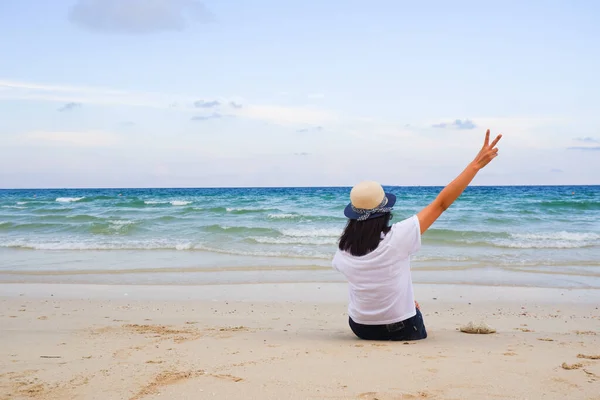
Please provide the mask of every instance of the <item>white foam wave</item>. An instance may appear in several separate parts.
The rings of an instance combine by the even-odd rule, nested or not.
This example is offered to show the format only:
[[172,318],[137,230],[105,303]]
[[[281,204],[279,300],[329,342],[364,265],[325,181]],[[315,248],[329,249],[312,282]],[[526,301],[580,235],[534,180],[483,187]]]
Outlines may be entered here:
[[111,228],[118,230],[123,228],[127,226],[135,224],[135,221],[125,220],[110,220],[109,223]]
[[35,250],[58,251],[87,251],[100,250],[104,251],[129,250],[140,250],[138,251],[155,250],[202,251],[233,255],[260,257],[287,257],[317,259],[327,259],[331,254],[319,254],[309,250],[301,254],[291,254],[281,251],[267,251],[259,250],[255,251],[239,249],[224,249],[187,242],[174,242],[157,240],[155,241],[126,241],[118,242],[114,241],[108,242],[80,241],[68,242],[69,241],[51,242],[36,242],[24,240],[17,240],[6,242],[0,242],[0,248],[15,248]]
[[170,204],[174,206],[184,206],[192,203],[191,201],[173,200],[174,201],[170,201]]
[[579,241],[600,240],[600,234],[589,232],[575,232],[559,231],[557,232],[533,233],[515,234],[511,234],[511,237],[522,240],[556,240],[575,241]]
[[273,219],[291,219],[296,218],[299,216],[296,214],[287,214],[283,213],[285,214],[268,214],[268,218]]
[[15,204],[20,205],[24,205],[28,203],[29,202],[22,201],[20,201]]
[[5,205],[1,207],[3,208],[20,209],[24,209],[27,207],[19,206],[9,205]]
[[299,229],[287,229],[281,230],[281,233],[286,236],[297,237],[338,237],[342,234],[342,230],[337,228],[318,228],[316,229],[305,229],[307,230]]
[[144,201],[145,204],[150,205],[161,204],[165,204],[168,202],[163,201],[147,200],[149,201]]
[[555,232],[531,233],[519,233],[511,234],[511,240],[502,240],[494,243],[502,247],[528,249],[538,248],[543,249],[550,249],[552,248],[559,249],[580,248],[594,246],[600,246],[600,235],[592,232],[576,232],[559,231]]
[[16,248],[36,250],[70,250],[74,251],[97,250],[185,250],[194,248],[188,243],[173,243],[159,240],[155,241],[139,241],[105,242],[83,241],[38,242],[23,240],[16,240],[7,242],[0,242],[0,247],[7,248]]
[[316,259],[329,259],[331,254],[322,254],[310,251],[305,252],[302,254],[291,254],[286,252],[272,251],[266,251],[262,250],[256,251],[249,251],[237,249],[223,249],[205,246],[203,245],[195,245],[193,249],[217,253],[235,255],[258,257],[275,257],[286,258],[291,257],[295,258]]
[[292,244],[315,245],[327,245],[334,244],[337,242],[336,238],[331,237],[331,238],[305,237],[252,237],[251,239],[258,243],[265,244]]
[[586,242],[581,242],[577,243],[564,241],[547,241],[545,242],[498,242],[497,246],[501,247],[523,249],[567,249],[582,248],[594,246],[593,244]]
[[76,202],[81,200],[85,198],[86,197],[60,197],[55,200],[57,202],[69,203],[67,202]]

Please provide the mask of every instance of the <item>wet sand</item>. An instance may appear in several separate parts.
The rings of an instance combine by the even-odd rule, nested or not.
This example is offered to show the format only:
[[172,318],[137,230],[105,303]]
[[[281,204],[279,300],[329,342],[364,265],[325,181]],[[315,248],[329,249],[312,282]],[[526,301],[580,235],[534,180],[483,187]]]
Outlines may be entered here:
[[[345,284],[316,284],[176,286],[156,286],[5,284],[0,286],[0,399],[380,399],[600,399],[600,291],[476,286],[416,285],[416,292],[430,336],[419,342],[369,342],[357,340],[347,328]],[[459,328],[471,321],[488,323],[498,332],[485,335],[461,333]]]

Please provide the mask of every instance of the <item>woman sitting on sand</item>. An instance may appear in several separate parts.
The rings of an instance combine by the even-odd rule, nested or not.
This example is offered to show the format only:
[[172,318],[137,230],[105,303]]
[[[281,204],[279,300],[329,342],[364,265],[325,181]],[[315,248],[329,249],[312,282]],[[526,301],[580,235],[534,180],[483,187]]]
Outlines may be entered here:
[[344,275],[349,283],[349,324],[356,337],[367,340],[418,340],[428,337],[422,315],[414,298],[410,267],[410,256],[416,253],[421,245],[421,236],[453,202],[457,199],[479,171],[498,155],[496,145],[500,139],[500,134],[489,144],[490,132],[487,130],[484,145],[476,157],[458,177],[442,190],[434,201],[417,214],[390,226],[391,212],[396,201],[396,196],[385,192],[377,182],[362,182],[355,186],[350,193],[350,202],[343,213],[349,220],[339,240],[339,247],[333,259],[333,267]]

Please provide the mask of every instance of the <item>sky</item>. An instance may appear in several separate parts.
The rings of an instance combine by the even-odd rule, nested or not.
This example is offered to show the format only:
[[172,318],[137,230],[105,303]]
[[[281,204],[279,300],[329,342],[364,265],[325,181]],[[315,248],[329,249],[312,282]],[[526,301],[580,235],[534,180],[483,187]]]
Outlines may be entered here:
[[481,147],[486,129],[502,134],[499,155],[472,183],[477,185],[600,184],[600,23],[600,1],[456,1],[252,0],[6,0],[0,2],[0,188],[59,187],[155,187],[350,186],[362,180],[376,180],[385,185],[446,185],[472,160]]

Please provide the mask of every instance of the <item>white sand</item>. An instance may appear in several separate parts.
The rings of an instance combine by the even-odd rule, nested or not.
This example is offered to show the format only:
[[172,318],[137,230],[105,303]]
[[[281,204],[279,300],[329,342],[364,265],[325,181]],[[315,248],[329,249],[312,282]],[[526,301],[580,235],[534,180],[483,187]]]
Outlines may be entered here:
[[[600,291],[429,285],[418,285],[416,289],[430,337],[420,342],[365,342],[354,338],[347,325],[344,284],[186,286],[0,285],[0,399],[12,399],[415,399],[600,399],[600,361],[590,356],[600,355]],[[461,333],[456,328],[471,321],[485,321],[497,330],[496,334],[478,335]],[[591,358],[578,358],[579,353]]]

